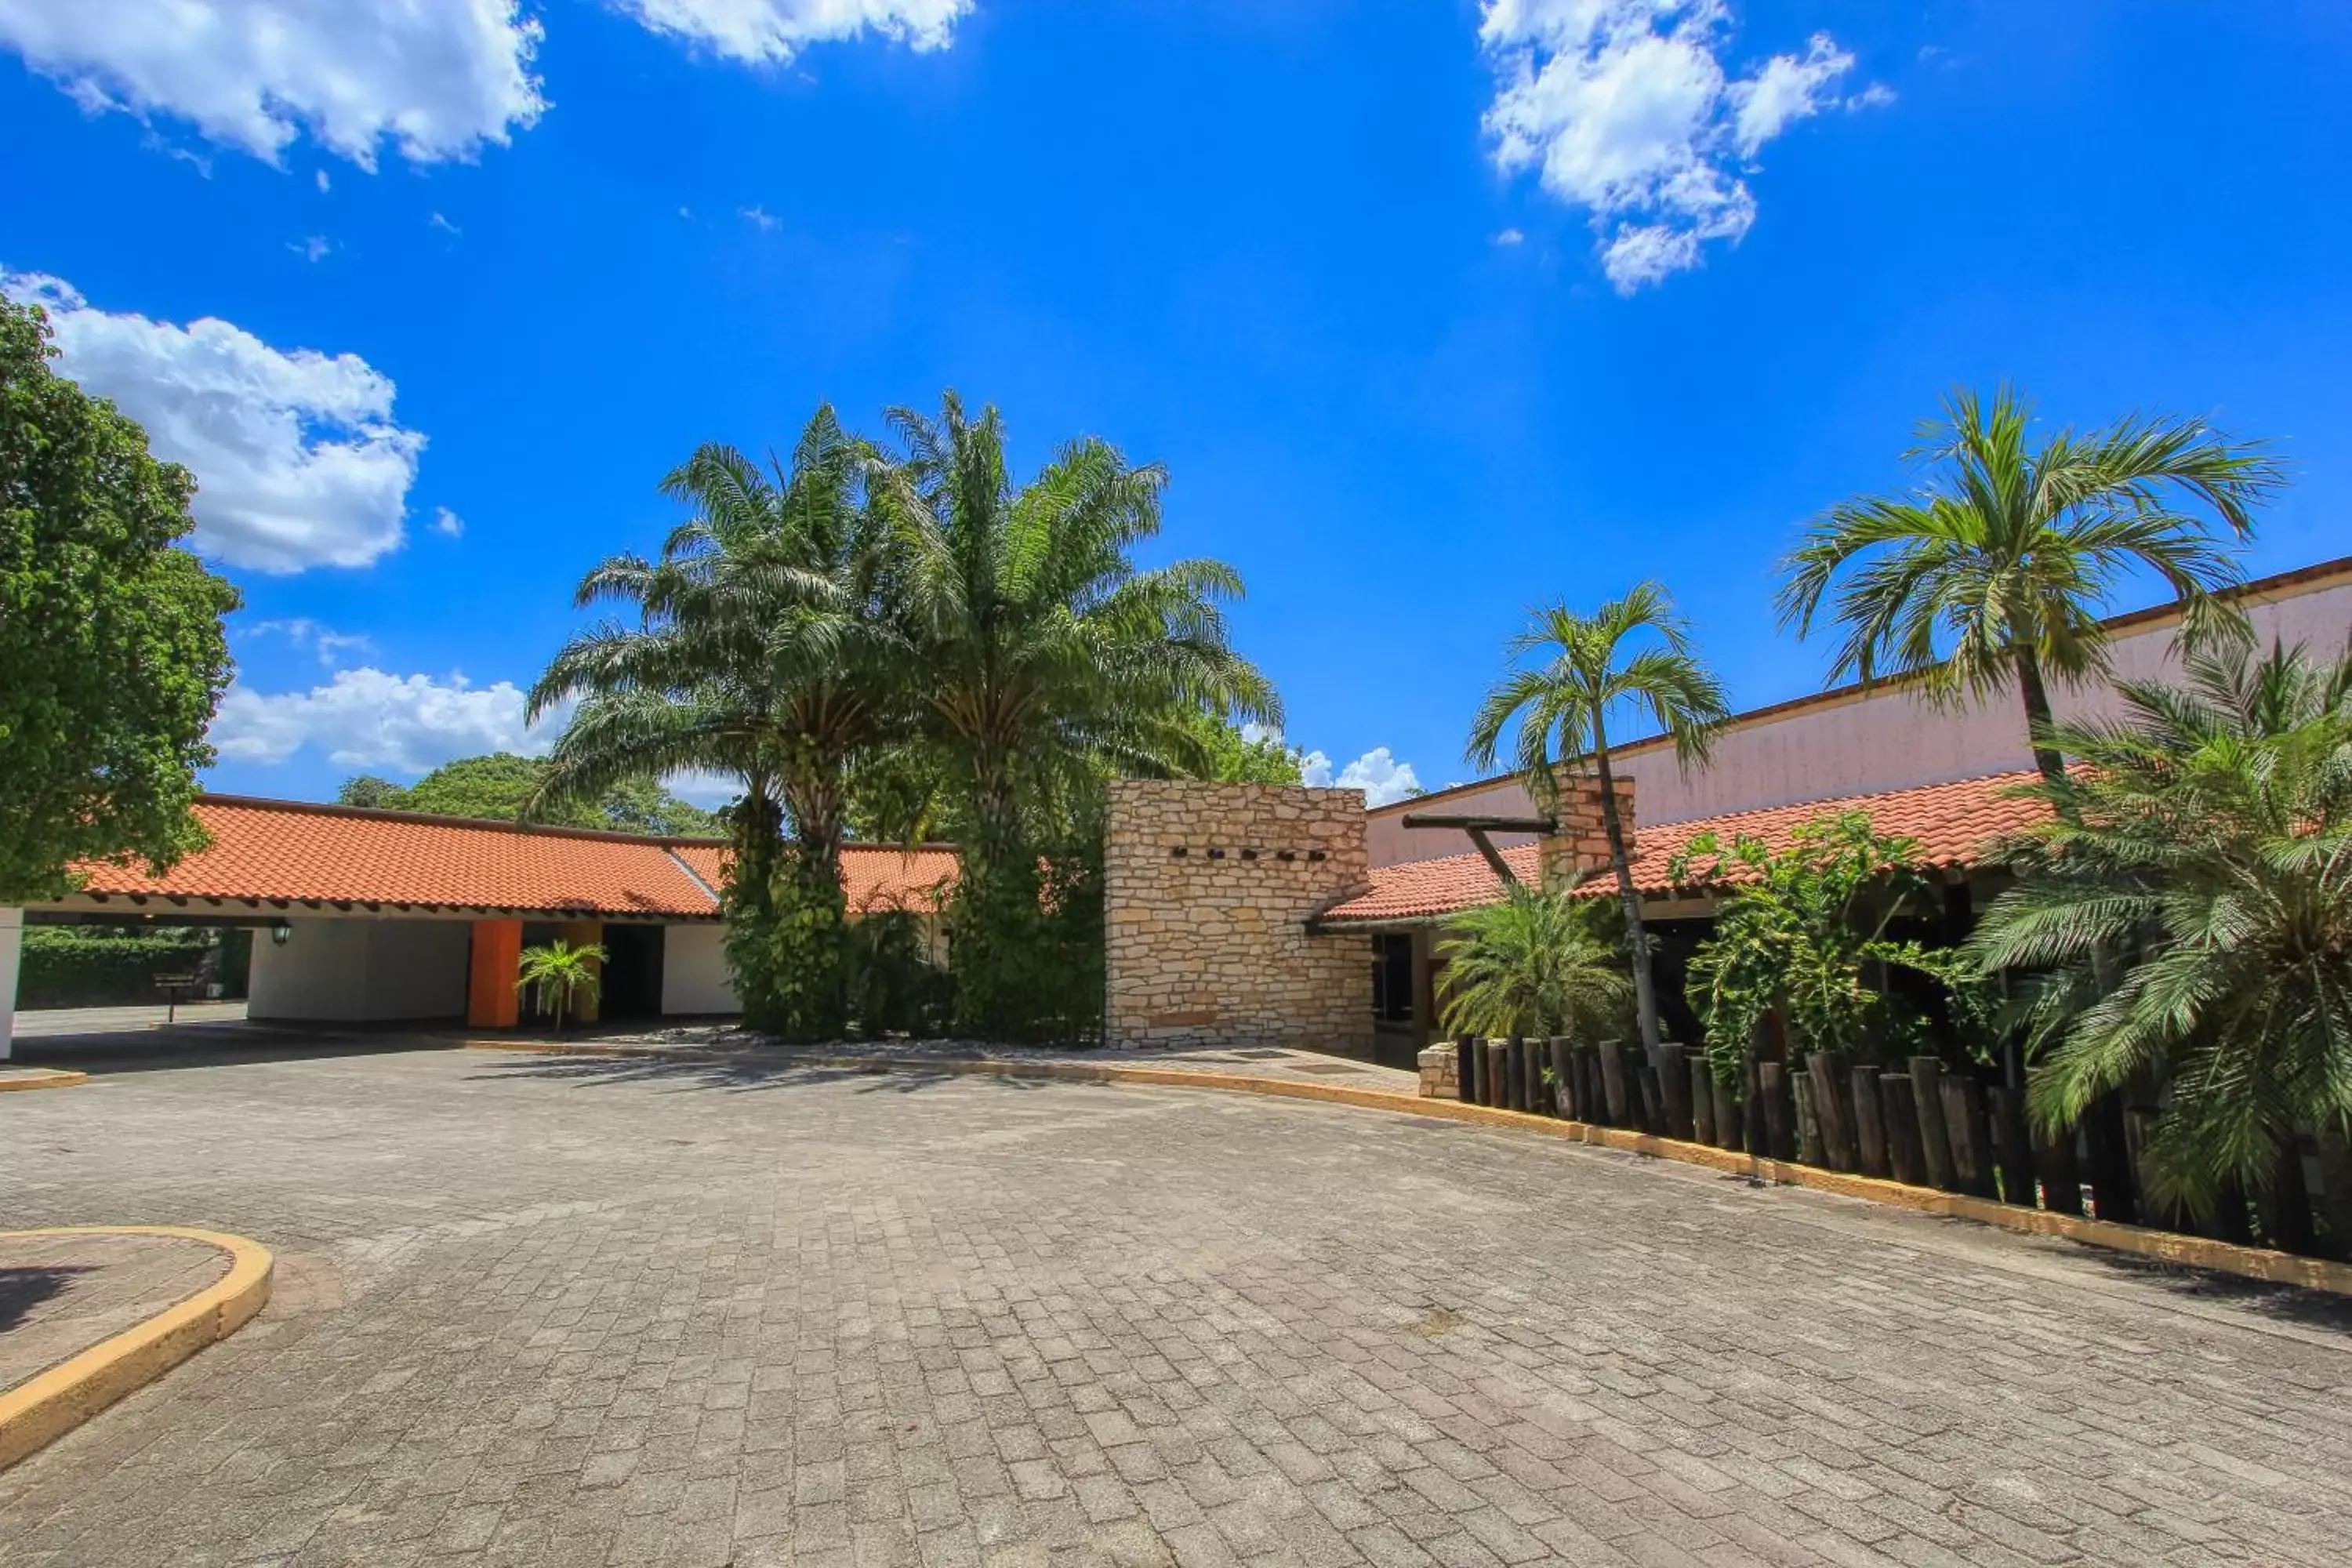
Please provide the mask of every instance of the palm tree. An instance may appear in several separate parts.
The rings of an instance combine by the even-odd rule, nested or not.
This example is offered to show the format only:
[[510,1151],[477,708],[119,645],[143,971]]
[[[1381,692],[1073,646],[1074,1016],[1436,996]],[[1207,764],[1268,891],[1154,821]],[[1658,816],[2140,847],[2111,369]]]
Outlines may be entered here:
[[964,867],[958,895],[971,917],[958,922],[952,947],[967,1026],[1016,1029],[1024,1001],[1008,974],[1015,928],[1037,907],[1038,857],[1032,832],[1039,800],[1067,799],[1108,773],[1198,773],[1209,763],[1192,717],[1205,710],[1277,725],[1281,710],[1269,681],[1232,648],[1220,604],[1244,593],[1237,573],[1215,560],[1182,560],[1149,571],[1137,569],[1130,552],[1160,531],[1162,468],[1130,465],[1114,447],[1089,437],[1067,444],[1029,484],[1016,486],[1005,464],[1002,419],[992,407],[972,419],[951,390],[936,418],[902,407],[889,416],[907,450],[890,476],[888,496],[899,555],[905,632],[923,673],[917,724],[957,797]]
[[573,1011],[582,995],[593,1001],[599,989],[601,966],[608,955],[600,944],[572,945],[559,938],[548,945],[527,948],[520,953],[516,988],[519,994],[534,991],[541,1005],[552,1013],[554,1032],[561,1034],[567,1012]]
[[[850,772],[861,754],[889,738],[899,685],[909,677],[889,611],[891,565],[887,527],[860,495],[875,458],[870,447],[845,433],[829,405],[810,419],[786,467],[761,468],[732,447],[707,444],[663,481],[664,493],[695,509],[652,562],[630,553],[604,561],[580,584],[578,604],[621,603],[634,610],[633,625],[611,619],[571,639],[531,690],[531,718],[581,699],[554,749],[536,807],[595,796],[616,784],[691,769],[721,773],[740,781],[743,793],[731,811],[730,955],[753,1026],[806,1037],[839,1029],[843,1003],[840,849],[846,833]],[[763,958],[756,949],[773,939],[786,949]]]
[[2229,627],[2236,617],[2212,595],[2242,580],[2237,563],[2215,537],[2214,521],[2235,541],[2251,537],[2252,510],[2283,482],[2283,469],[2257,445],[2235,444],[2201,423],[2136,415],[2088,434],[2063,427],[2036,447],[2029,445],[2032,406],[2004,385],[1987,407],[1973,392],[1950,395],[1942,419],[1925,422],[1906,459],[1931,466],[1924,483],[1912,494],[1850,499],[1817,518],[1786,562],[1778,602],[1782,622],[1809,636],[1826,602],[1845,633],[1831,677],[1873,683],[1885,672],[1916,677],[1931,700],[1959,707],[2013,683],[2020,696],[2038,770],[2053,785],[2064,768],[2062,752],[2045,739],[2053,721],[2049,680],[2076,684],[2108,670],[2108,635],[2099,616],[2126,574],[2141,569],[2158,574],[2183,605],[2190,641]]
[[1466,910],[1453,919],[1440,952],[1446,962],[1442,1016],[1446,1032],[1487,1037],[1572,1035],[1583,1039],[1598,1038],[1620,1020],[1633,992],[1620,955],[1594,928],[1593,907],[1557,890],[1539,890],[1513,883],[1501,901]]
[[[2206,1214],[2234,1187],[2274,1194],[2282,1245],[2307,1245],[2298,1125],[2339,1141],[2352,1123],[2352,649],[2332,663],[2230,645],[2191,655],[2185,685],[2124,683],[2121,720],[2056,729],[2051,740],[2091,765],[2034,787],[2053,807],[2052,819],[2009,847],[2021,880],[1992,904],[1971,948],[1985,969],[2030,976],[2034,1044],[2047,1056],[2030,1089],[2032,1112],[2050,1130],[2070,1128],[2096,1097],[2151,1073],[2168,1086],[2147,1156],[2153,1198]],[[2099,980],[2121,966],[2119,984]]]
[[[1670,737],[1680,766],[1704,762],[1728,711],[1721,686],[1692,650],[1687,628],[1663,586],[1647,580],[1587,616],[1558,604],[1537,613],[1529,627],[1507,644],[1507,658],[1517,668],[1530,655],[1541,655],[1539,664],[1513,668],[1486,696],[1473,724],[1469,759],[1481,769],[1495,766],[1506,731],[1517,724],[1515,759],[1521,777],[1539,809],[1556,810],[1559,798],[1555,760],[1594,771],[1622,913],[1644,1048],[1654,1055],[1662,1037],[1648,943],[1613,784],[1608,722],[1611,713],[1627,710],[1645,716]],[[1652,645],[1635,649],[1627,645],[1645,637]]]

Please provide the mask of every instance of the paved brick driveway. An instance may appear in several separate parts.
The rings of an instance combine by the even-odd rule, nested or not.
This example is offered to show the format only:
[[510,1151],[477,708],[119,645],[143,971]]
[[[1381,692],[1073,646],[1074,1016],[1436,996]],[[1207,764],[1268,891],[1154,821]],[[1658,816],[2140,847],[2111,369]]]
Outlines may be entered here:
[[2324,1302],[2213,1289],[2065,1248],[1531,1139],[1376,1113],[1182,1090],[808,1075],[438,1052],[152,1071],[0,1102],[0,1190],[8,1225],[166,1220],[244,1231],[278,1250],[279,1296],[259,1321],[0,1479],[0,1562],[41,1564],[514,1563],[2342,1563],[2352,1537],[2352,1323]]

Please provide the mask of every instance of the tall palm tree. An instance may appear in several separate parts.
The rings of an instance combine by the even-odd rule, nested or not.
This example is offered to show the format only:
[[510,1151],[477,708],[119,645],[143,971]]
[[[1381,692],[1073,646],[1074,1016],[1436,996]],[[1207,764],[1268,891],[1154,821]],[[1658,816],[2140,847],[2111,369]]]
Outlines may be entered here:
[[2207,1212],[2234,1184],[2279,1196],[2280,1244],[2297,1247],[2305,1201],[2296,1129],[2307,1125],[2339,1142],[2352,1124],[2352,650],[2331,663],[2231,645],[2190,656],[2185,685],[2124,683],[2121,720],[2057,729],[2052,740],[2092,765],[2035,787],[2053,807],[2052,819],[2009,847],[2021,880],[1992,904],[1970,950],[1987,969],[2031,975],[2035,1042],[2047,1057],[2030,1090],[2032,1112],[2052,1130],[2071,1127],[2095,1098],[2151,1072],[2167,1083],[2166,1101],[2147,1153],[2155,1199]]
[[2137,569],[2157,574],[2184,605],[2190,641],[2231,626],[2235,617],[2212,595],[2243,579],[2213,524],[2235,540],[2250,538],[2254,508],[2284,481],[2283,468],[2258,445],[2235,443],[2200,422],[2136,415],[2086,434],[2065,427],[2031,445],[2032,406],[2006,385],[1986,405],[1972,391],[1952,394],[1941,419],[1925,422],[1907,458],[1929,468],[1913,493],[1850,499],[1815,519],[1786,562],[1778,603],[1783,623],[1809,636],[1824,606],[1845,632],[1831,677],[1874,683],[1884,672],[1916,677],[1931,701],[1963,706],[2012,683],[2020,696],[2038,770],[2053,784],[2063,771],[2063,752],[2044,738],[2053,721],[2050,679],[2074,685],[2108,670],[2108,635],[2099,616],[2124,575]]
[[[803,1036],[837,1029],[842,1005],[840,849],[845,835],[850,772],[862,753],[887,740],[906,664],[889,609],[891,570],[887,527],[862,490],[875,455],[843,430],[829,405],[810,419],[785,466],[761,467],[730,447],[707,444],[663,481],[664,493],[694,508],[654,561],[628,553],[605,560],[582,581],[577,602],[630,606],[633,624],[612,618],[572,637],[530,692],[531,717],[578,699],[535,802],[540,807],[596,795],[617,783],[691,769],[721,773],[741,783],[742,795],[729,816],[735,856],[729,893],[748,944],[775,937],[796,950],[761,959],[745,945],[735,966],[754,1026]],[[780,908],[801,913],[773,925]]]
[[[1664,586],[1647,580],[1587,616],[1558,604],[1537,613],[1529,627],[1508,643],[1506,656],[1514,668],[1486,696],[1473,724],[1469,759],[1482,769],[1495,765],[1507,731],[1517,723],[1514,757],[1520,775],[1539,808],[1552,811],[1559,803],[1558,763],[1593,769],[1623,914],[1640,1025],[1645,1047],[1654,1054],[1662,1037],[1651,963],[1651,950],[1631,868],[1629,846],[1614,793],[1608,724],[1611,713],[1627,711],[1645,716],[1671,739],[1679,763],[1685,768],[1708,757],[1714,733],[1729,716],[1722,687],[1692,649],[1688,630]],[[1531,654],[1541,658],[1532,668],[1522,664]]]
[[935,418],[904,407],[890,414],[906,452],[890,475],[887,500],[897,535],[905,631],[923,672],[917,721],[960,800],[967,908],[995,911],[959,925],[952,946],[968,1026],[1007,1027],[1021,1003],[990,976],[1008,956],[994,927],[1036,907],[1037,857],[1024,806],[1066,795],[1107,770],[1147,774],[1199,771],[1208,763],[1192,717],[1204,710],[1278,724],[1280,706],[1266,678],[1232,648],[1221,603],[1242,596],[1240,577],[1222,562],[1193,559],[1139,571],[1131,551],[1159,533],[1164,469],[1129,464],[1113,446],[1091,437],[1070,442],[1027,485],[1016,485],[1005,462],[1002,420],[992,407],[972,418],[951,390]]

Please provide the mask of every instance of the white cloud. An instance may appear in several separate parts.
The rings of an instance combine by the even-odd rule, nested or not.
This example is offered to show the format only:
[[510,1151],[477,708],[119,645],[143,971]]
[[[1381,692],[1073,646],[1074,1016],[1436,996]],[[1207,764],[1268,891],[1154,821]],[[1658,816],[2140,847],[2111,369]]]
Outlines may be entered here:
[[372,638],[363,634],[344,634],[306,616],[262,621],[244,629],[244,636],[253,637],[274,636],[284,637],[294,648],[312,650],[320,664],[331,668],[340,663],[344,653],[371,654],[375,650]]
[[544,752],[562,725],[563,714],[552,714],[535,726],[525,724],[526,693],[509,681],[476,689],[459,673],[441,681],[423,674],[399,677],[368,666],[338,670],[327,683],[303,690],[264,695],[239,684],[224,695],[210,736],[224,759],[259,763],[282,763],[307,747],[322,751],[339,766],[389,769],[417,775],[455,758],[500,751],[534,754]]
[[302,134],[368,170],[387,140],[415,163],[469,158],[485,143],[507,144],[513,131],[530,126],[547,107],[531,66],[541,26],[514,0],[0,0],[0,39],[93,113],[110,110],[184,120],[215,142],[239,147],[274,164]]
[[440,212],[436,211],[430,215],[427,225],[454,237],[462,237],[462,230]]
[[[1855,63],[1826,33],[1814,35],[1802,56],[1775,55],[1752,77],[1729,80],[1719,58],[1729,18],[1725,0],[1486,0],[1480,35],[1497,79],[1497,93],[1484,120],[1498,166],[1509,173],[1533,168],[1546,191],[1591,213],[1604,272],[1622,294],[1699,264],[1705,241],[1740,239],[1753,224],[1756,207],[1738,168],[1790,123],[1840,103],[1836,86]],[[1845,101],[1849,108],[1886,100],[1874,89]]]
[[763,232],[772,232],[779,228],[781,220],[764,210],[761,206],[756,205],[739,208],[740,216]]
[[326,237],[320,236],[310,236],[299,243],[289,243],[287,248],[314,263],[321,259],[332,250],[333,247]]
[[405,500],[426,438],[392,422],[394,383],[352,353],[331,356],[306,348],[282,353],[230,323],[205,317],[184,327],[95,309],[59,279],[0,271],[0,292],[46,307],[55,330],[60,370],[144,426],[156,456],[185,465],[198,479],[196,547],[233,564],[281,574],[320,565],[363,566],[402,543]]
[[698,770],[672,773],[663,780],[663,784],[671,794],[706,810],[717,810],[730,804],[744,793],[743,782],[738,775]]
[[955,23],[971,9],[972,0],[613,0],[616,6],[647,27],[749,64],[785,64],[809,44],[853,39],[869,31],[921,51],[948,47]]
[[453,539],[462,537],[464,531],[463,520],[449,508],[445,506],[436,509],[431,526],[434,531]]
[[315,179],[318,191],[321,194],[327,194],[331,189],[331,181],[327,171],[321,169],[315,172]]
[[1366,794],[1367,806],[1386,805],[1423,792],[1412,764],[1397,761],[1386,746],[1379,746],[1359,757],[1334,773],[1331,759],[1320,750],[1307,752],[1302,761],[1303,782],[1311,786],[1362,789]]
[[1508,227],[1495,235],[1493,243],[1499,247],[1517,247],[1524,242],[1525,237],[1522,231],[1516,227]]

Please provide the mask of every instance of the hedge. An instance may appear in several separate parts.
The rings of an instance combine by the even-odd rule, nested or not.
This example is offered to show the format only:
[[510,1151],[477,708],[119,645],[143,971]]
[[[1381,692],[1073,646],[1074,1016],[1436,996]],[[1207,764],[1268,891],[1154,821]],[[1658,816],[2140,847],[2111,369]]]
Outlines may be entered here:
[[142,1005],[163,1000],[152,982],[155,974],[195,973],[214,945],[214,933],[194,930],[123,931],[74,927],[28,926],[24,931],[16,1006],[21,1009]]

